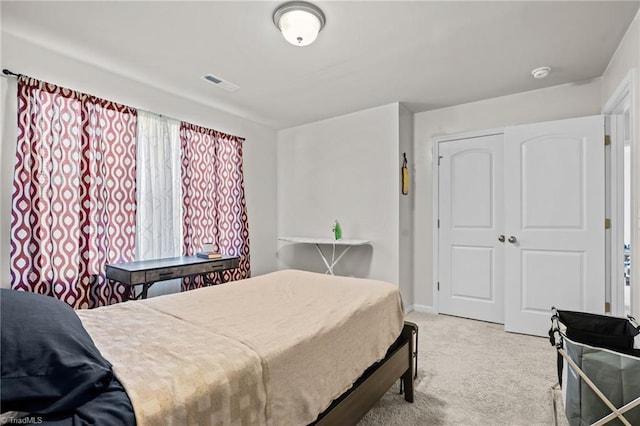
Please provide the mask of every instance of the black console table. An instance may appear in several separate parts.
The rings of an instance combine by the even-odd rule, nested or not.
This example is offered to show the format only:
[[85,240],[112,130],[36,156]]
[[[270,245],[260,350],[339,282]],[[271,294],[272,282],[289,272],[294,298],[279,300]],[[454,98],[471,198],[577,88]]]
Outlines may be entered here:
[[106,278],[119,282],[129,287],[124,299],[129,301],[136,285],[142,285],[142,290],[139,295],[132,297],[136,299],[145,299],[149,289],[155,282],[222,271],[237,268],[239,264],[239,257],[224,256],[217,259],[205,259],[194,256],[179,257],[142,261],[136,261],[106,265]]

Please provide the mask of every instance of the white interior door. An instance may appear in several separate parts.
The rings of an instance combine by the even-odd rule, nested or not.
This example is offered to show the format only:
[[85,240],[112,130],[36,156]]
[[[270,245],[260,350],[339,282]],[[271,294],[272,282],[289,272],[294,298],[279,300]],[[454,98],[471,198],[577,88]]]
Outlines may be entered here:
[[443,313],[499,323],[504,323],[504,273],[503,269],[504,243],[498,240],[503,227],[503,134],[442,142],[439,145],[440,164],[439,169],[439,291],[438,295],[439,311]]
[[505,128],[504,150],[505,162],[505,230],[510,242],[505,243],[505,327],[507,331],[538,335],[545,335],[550,325],[550,307],[555,306],[559,309],[604,313],[604,277],[605,246],[604,241],[605,182],[604,171],[604,117],[597,116]]

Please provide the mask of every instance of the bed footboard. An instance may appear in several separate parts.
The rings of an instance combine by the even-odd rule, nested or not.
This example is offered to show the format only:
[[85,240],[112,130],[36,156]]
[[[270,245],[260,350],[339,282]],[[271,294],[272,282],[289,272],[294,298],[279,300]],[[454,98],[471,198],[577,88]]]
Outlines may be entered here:
[[322,426],[331,425],[355,425],[390,388],[397,380],[401,379],[401,393],[404,388],[404,399],[409,402],[414,402],[414,379],[417,373],[417,350],[418,328],[416,324],[405,321],[401,335],[391,347],[383,360],[371,366],[356,382],[352,388],[336,399],[328,409],[323,412],[313,424]]
[[401,393],[404,388],[405,400],[412,403],[414,400],[414,380],[417,376],[418,364],[417,366],[418,346],[418,326],[414,323],[405,321],[402,334],[408,340],[410,353],[409,363],[409,367],[401,377]]

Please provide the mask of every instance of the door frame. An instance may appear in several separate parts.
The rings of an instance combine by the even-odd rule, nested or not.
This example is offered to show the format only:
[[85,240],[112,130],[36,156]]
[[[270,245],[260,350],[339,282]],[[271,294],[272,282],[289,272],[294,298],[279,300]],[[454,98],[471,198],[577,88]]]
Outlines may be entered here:
[[[620,184],[623,180],[624,166],[623,161],[624,138],[614,134],[611,139],[610,154],[610,186],[606,188],[608,192],[607,200],[610,204],[610,213],[612,221],[610,240],[611,244],[607,259],[611,264],[610,273],[606,278],[611,282],[610,288],[611,314],[617,316],[624,316],[624,282],[621,276],[619,267],[623,262],[623,250],[621,244],[624,238],[624,195],[620,191]],[[630,150],[632,175],[630,192],[631,196],[631,233],[630,240],[632,251],[640,239],[634,230],[634,214],[637,210],[639,200],[634,196],[640,188],[636,188],[634,176],[638,176],[638,171],[634,171],[634,160],[636,153],[637,138],[636,129],[636,68],[630,70],[607,101],[602,109],[602,113],[607,115],[606,121],[607,125],[606,134],[610,134],[610,115],[616,114],[624,101],[629,100],[630,108],[630,125],[631,145]],[[634,306],[635,292],[639,291],[638,287],[640,283],[634,270],[638,270],[631,261],[631,313],[640,314],[640,306]],[[612,267],[618,264],[618,268]]]
[[433,245],[432,246],[433,257],[432,296],[432,305],[433,313],[439,314],[439,290],[438,286],[439,278],[439,245],[440,236],[438,223],[439,219],[439,150],[439,144],[464,139],[471,139],[489,136],[501,135],[504,134],[504,128],[494,128],[485,130],[452,134],[432,137],[432,179],[433,183],[432,194],[433,215],[432,226]]

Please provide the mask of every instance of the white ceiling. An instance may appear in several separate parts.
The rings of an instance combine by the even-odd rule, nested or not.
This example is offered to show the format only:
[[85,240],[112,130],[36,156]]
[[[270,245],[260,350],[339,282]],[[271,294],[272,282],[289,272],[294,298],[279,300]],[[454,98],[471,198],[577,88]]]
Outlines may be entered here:
[[[2,31],[28,39],[165,91],[280,129],[398,101],[417,112],[601,76],[639,6],[639,1],[521,1],[517,2],[453,1],[315,1],[323,9],[328,22],[313,45],[303,48],[288,45],[272,23],[272,13],[281,1],[141,2],[51,2],[2,1]],[[231,94],[200,78],[209,72],[241,87]],[[554,68],[546,80],[532,80],[530,70],[543,64]]]

